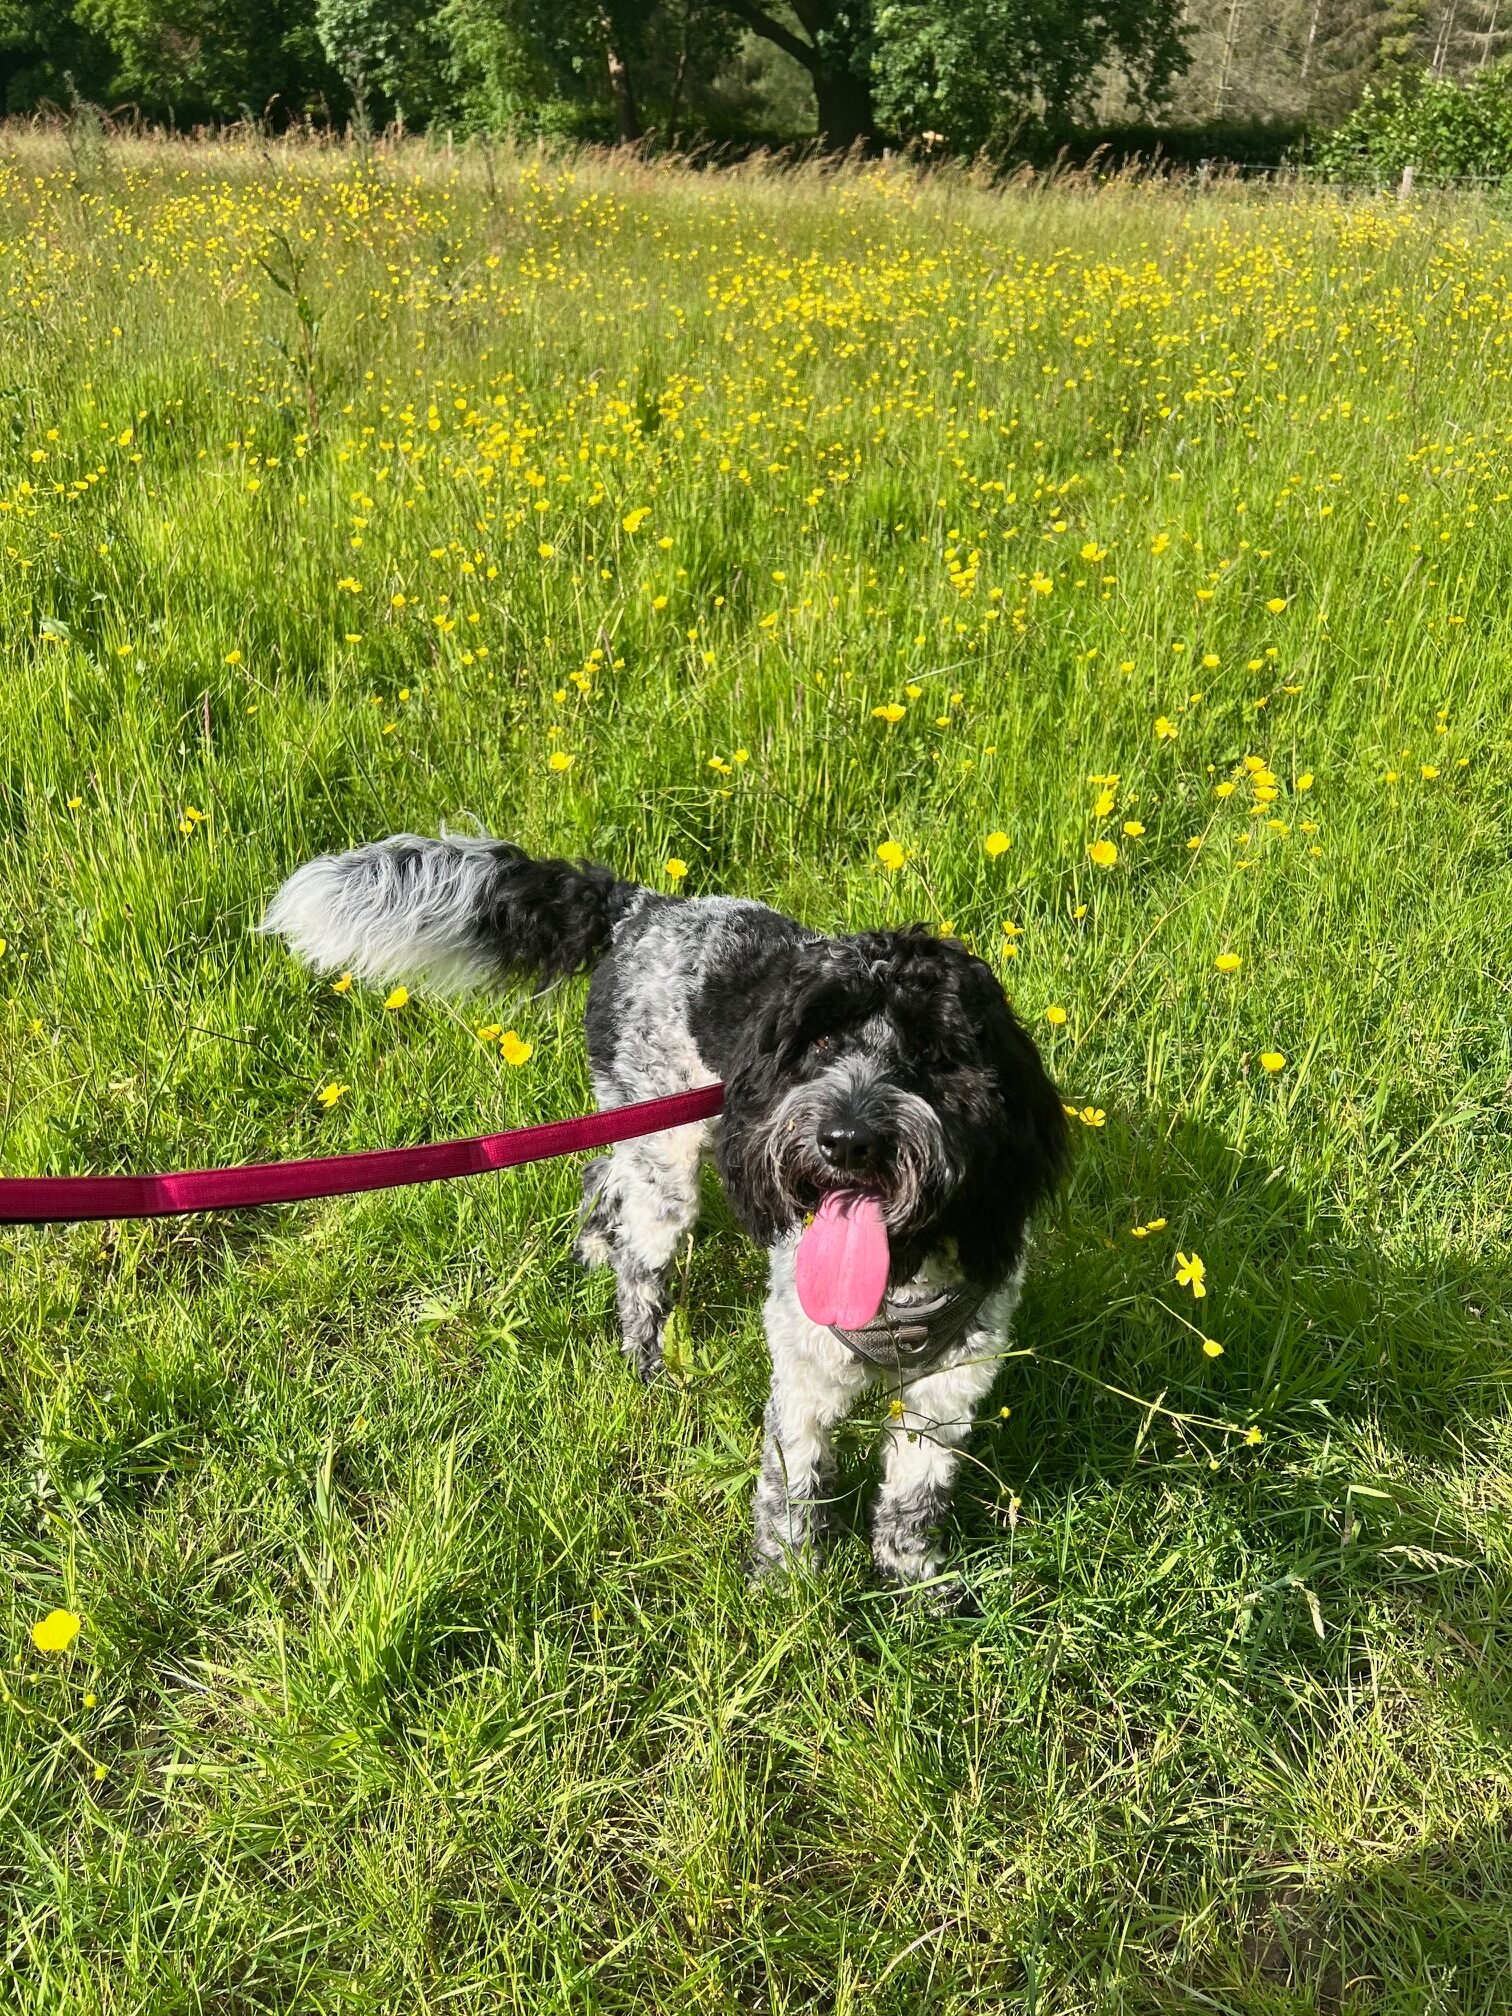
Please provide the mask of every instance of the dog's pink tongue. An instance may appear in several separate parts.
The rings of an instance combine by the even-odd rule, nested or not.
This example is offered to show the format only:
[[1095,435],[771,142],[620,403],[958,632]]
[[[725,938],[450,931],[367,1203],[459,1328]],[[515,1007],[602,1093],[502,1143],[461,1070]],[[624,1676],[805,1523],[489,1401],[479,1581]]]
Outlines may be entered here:
[[883,1304],[890,1264],[887,1230],[876,1197],[853,1189],[826,1193],[809,1227],[803,1232],[796,1251],[796,1288],[801,1308],[814,1323],[855,1330],[869,1324]]

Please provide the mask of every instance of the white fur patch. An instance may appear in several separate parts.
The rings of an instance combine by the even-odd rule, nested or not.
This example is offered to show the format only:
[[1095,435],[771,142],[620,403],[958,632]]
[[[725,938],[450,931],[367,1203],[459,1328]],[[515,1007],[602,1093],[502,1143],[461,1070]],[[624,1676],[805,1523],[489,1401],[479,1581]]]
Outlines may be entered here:
[[495,842],[487,836],[433,839],[399,835],[340,854],[316,857],[292,874],[270,902],[259,931],[281,937],[299,957],[320,973],[348,971],[368,982],[426,979],[453,988],[488,978],[499,970],[499,956],[478,933],[477,918],[499,869]]

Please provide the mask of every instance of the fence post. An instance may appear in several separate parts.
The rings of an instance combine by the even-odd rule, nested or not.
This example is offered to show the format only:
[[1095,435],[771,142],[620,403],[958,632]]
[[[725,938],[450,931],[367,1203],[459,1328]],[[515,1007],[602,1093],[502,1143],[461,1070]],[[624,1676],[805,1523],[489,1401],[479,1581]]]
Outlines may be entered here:
[[1413,165],[1409,164],[1404,167],[1397,193],[1398,203],[1404,203],[1410,198],[1413,189],[1414,171]]

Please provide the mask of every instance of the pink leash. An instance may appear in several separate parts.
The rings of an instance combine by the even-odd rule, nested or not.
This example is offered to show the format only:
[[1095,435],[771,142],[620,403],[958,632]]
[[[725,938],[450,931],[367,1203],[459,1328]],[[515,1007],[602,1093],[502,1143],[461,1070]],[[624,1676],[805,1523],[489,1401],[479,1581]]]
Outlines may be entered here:
[[714,1118],[723,1107],[724,1087],[713,1085],[566,1120],[444,1143],[225,1169],[141,1175],[0,1178],[0,1223],[40,1223],[167,1216],[188,1212],[268,1205],[437,1181],[523,1165]]

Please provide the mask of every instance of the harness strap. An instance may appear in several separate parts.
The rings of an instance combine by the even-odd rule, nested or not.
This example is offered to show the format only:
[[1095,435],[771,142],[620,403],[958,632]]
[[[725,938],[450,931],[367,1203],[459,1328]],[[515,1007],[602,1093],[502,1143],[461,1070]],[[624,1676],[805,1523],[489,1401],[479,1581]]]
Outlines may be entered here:
[[940,1291],[928,1300],[902,1303],[889,1298],[877,1316],[865,1327],[849,1330],[831,1325],[833,1334],[857,1357],[888,1372],[910,1371],[944,1355],[962,1340],[987,1297],[984,1291],[969,1285]]

